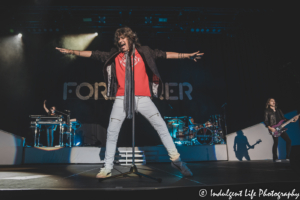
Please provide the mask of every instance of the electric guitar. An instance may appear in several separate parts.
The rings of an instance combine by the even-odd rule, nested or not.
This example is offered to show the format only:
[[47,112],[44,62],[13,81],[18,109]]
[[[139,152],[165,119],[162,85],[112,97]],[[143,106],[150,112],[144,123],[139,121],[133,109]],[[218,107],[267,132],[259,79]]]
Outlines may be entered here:
[[283,128],[287,125],[293,121],[295,120],[293,119],[297,116],[300,116],[300,114],[299,114],[295,116],[294,117],[283,124],[284,120],[282,120],[277,124],[272,126],[272,128],[275,128],[275,132],[271,132],[270,130],[270,132],[274,137],[278,137],[284,132],[288,129],[287,128]]

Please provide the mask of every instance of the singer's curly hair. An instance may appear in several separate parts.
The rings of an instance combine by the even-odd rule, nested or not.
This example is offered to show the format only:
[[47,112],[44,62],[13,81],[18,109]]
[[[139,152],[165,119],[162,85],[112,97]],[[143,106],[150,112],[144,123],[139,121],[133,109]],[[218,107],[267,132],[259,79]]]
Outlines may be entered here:
[[275,107],[277,110],[277,104],[275,99],[273,98],[269,98],[266,103],[266,108],[269,108],[270,107],[269,103],[271,99],[274,99],[275,103]]
[[114,45],[116,45],[119,49],[120,51],[120,45],[119,47],[118,41],[120,36],[126,36],[124,37],[128,38],[129,47],[131,47],[134,42],[136,46],[141,46],[141,44],[140,44],[137,36],[136,33],[135,33],[130,29],[132,28],[127,27],[123,27],[118,29],[117,29],[115,33],[114,41]]

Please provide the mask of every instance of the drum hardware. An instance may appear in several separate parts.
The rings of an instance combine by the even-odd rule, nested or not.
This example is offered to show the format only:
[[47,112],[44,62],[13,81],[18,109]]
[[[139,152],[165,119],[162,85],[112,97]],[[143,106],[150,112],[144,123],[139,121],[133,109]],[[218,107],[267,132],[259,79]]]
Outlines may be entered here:
[[176,140],[182,141],[184,140],[183,135],[183,131],[184,125],[185,123],[181,120],[177,118],[165,117],[165,119],[172,118],[169,120],[167,120],[167,126],[172,138],[176,141],[178,141]]
[[[194,121],[189,120],[191,124],[186,127],[184,122],[180,119],[186,119],[186,116],[180,117],[164,117],[167,121],[167,126],[171,136],[173,139],[174,143],[181,145],[207,145],[220,144],[224,144],[223,133],[221,126],[221,115],[211,115],[209,120],[203,124],[199,123],[194,123]],[[193,119],[190,116],[189,119]]]
[[63,135],[66,134],[69,136],[69,142],[68,147],[75,146],[74,141],[75,143],[74,139],[72,145],[71,138],[72,134],[75,138],[75,130],[79,128],[81,126],[80,122],[75,119],[69,119],[69,117],[67,117],[67,124],[65,121],[61,121],[63,120],[63,116],[61,115],[54,116],[38,115],[29,115],[29,117],[35,119],[35,121],[31,121],[30,124],[30,128],[34,128],[34,146],[40,146],[40,134],[42,126],[43,125],[55,125],[59,126],[59,146],[61,147],[65,146],[64,142],[63,141]]

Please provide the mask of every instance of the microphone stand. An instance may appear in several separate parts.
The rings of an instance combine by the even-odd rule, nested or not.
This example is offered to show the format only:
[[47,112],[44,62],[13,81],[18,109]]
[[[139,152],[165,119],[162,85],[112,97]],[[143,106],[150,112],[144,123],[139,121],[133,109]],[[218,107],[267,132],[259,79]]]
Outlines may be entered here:
[[[130,169],[129,172],[122,173],[120,174],[105,178],[98,178],[99,182],[107,179],[114,178],[121,176],[125,176],[128,174],[135,174],[139,176],[139,178],[142,178],[142,176],[158,181],[160,184],[162,180],[161,178],[155,178],[144,174],[139,172],[135,164],[135,89],[134,74],[134,70],[135,52],[135,44],[133,44],[132,54],[133,56],[133,62],[131,63],[132,67],[132,74],[131,78],[132,82],[132,92],[131,105],[133,117],[132,118],[132,164]],[[129,56],[129,57],[131,61],[131,56]]]
[[225,127],[225,131],[226,133],[225,134],[227,135],[227,129],[226,116],[226,107],[227,103],[226,103],[222,105],[222,107],[224,110],[224,119]]

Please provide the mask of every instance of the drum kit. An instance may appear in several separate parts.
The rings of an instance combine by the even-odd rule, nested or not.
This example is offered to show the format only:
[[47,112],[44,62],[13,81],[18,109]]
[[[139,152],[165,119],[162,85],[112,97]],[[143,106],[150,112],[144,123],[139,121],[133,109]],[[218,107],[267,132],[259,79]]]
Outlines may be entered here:
[[[185,116],[179,117],[165,117],[167,120],[167,126],[171,136],[176,144],[183,145],[207,145],[220,144],[224,144],[224,137],[223,130],[221,124],[222,119],[221,115],[215,114],[217,115],[211,115],[208,121],[202,124],[194,123],[193,118]],[[184,124],[188,124],[187,126]]]

